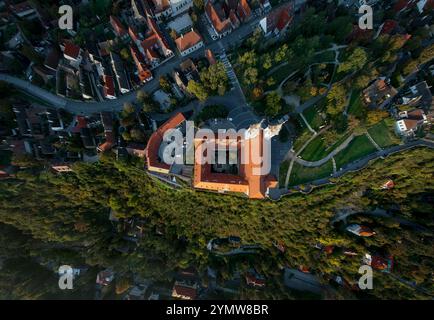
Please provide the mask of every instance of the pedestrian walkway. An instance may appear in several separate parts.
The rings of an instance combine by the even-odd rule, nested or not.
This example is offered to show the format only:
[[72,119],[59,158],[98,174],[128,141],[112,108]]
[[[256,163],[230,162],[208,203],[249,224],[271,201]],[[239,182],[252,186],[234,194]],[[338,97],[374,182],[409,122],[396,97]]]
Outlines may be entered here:
[[368,131],[366,131],[366,135],[371,142],[376,148],[379,151],[383,150],[375,141],[371,136]]

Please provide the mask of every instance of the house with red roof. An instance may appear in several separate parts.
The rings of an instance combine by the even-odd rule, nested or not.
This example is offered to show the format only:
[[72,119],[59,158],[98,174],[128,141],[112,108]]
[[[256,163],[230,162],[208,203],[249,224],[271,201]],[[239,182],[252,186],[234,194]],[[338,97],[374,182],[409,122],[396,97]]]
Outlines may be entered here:
[[137,75],[140,80],[140,82],[144,83],[149,81],[153,79],[153,78],[152,74],[147,65],[141,53],[134,47],[130,47],[130,51],[133,59],[135,63],[137,70]]
[[247,1],[248,0],[240,0],[237,7],[236,12],[241,22],[246,22],[252,18],[252,14],[251,9]]
[[425,124],[429,123],[429,119],[422,109],[413,109],[415,110],[400,112],[399,117],[395,125],[395,130],[398,135],[406,137],[414,136],[417,130]]
[[185,300],[194,300],[197,296],[198,287],[197,283],[190,284],[184,281],[175,281],[175,283],[172,292],[172,297],[175,298]]
[[352,224],[348,226],[347,226],[346,230],[360,237],[370,237],[376,234],[376,233],[369,228],[369,227],[357,224]]
[[103,94],[104,98],[109,99],[116,99],[115,88],[114,81],[112,76],[104,75],[103,78]]
[[111,15],[110,18],[110,23],[116,36],[124,40],[125,40],[128,35],[127,31],[120,21],[117,17]]
[[223,37],[232,32],[232,24],[230,19],[225,13],[222,7],[219,3],[214,4],[209,0],[208,1],[205,6],[205,10],[206,16],[212,28],[215,33],[216,34],[211,36],[214,40]]
[[294,2],[290,2],[274,10],[267,14],[264,18],[260,20],[259,25],[263,31],[266,37],[271,36],[279,36],[285,33],[288,29],[292,22],[294,18]]
[[395,184],[393,180],[388,180],[388,181],[384,183],[381,187],[381,189],[385,190],[389,190],[394,188],[395,186]]
[[[147,68],[151,69],[155,68],[165,61],[169,59],[174,56],[174,54],[159,28],[153,18],[148,16],[146,22],[147,20],[147,32],[145,36],[141,40],[141,37],[134,29],[130,28],[129,33],[131,37],[135,43],[147,66]],[[133,54],[137,56],[136,52]]]
[[205,52],[205,56],[208,61],[209,64],[212,65],[216,64],[217,62],[215,57],[213,53],[210,49],[206,49]]
[[254,287],[264,287],[266,283],[264,277],[260,276],[256,271],[252,270],[248,272],[247,272],[245,276],[246,284]]
[[66,40],[64,43],[63,48],[62,47],[63,51],[64,58],[68,60],[71,66],[72,66],[77,69],[78,69],[81,63],[83,58],[82,56],[82,52],[81,48],[70,41]]
[[199,33],[198,33],[192,29],[191,31],[181,35],[180,37],[175,40],[176,45],[178,49],[182,56],[185,56],[201,48],[204,44],[202,38]]

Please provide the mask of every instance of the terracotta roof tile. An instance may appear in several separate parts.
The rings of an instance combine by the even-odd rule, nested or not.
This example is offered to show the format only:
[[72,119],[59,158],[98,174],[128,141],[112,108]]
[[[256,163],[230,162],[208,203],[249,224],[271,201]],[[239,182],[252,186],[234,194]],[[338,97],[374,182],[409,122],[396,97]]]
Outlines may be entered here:
[[183,35],[175,40],[177,47],[180,52],[182,52],[194,46],[203,40],[202,39],[201,37],[196,31],[193,30]]

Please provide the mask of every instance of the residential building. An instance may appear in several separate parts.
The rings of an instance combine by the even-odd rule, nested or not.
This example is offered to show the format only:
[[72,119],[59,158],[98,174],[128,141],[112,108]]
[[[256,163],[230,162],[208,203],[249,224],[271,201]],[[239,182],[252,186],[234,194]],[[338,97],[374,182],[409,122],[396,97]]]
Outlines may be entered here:
[[139,51],[143,57],[144,61],[151,69],[155,68],[168,59],[174,56],[174,55],[162,33],[158,27],[154,19],[148,16],[146,20],[148,29],[146,34],[143,40],[139,41],[139,35],[132,29],[130,29],[130,35],[137,46]]
[[114,72],[119,89],[122,94],[128,93],[130,90],[130,88],[125,69],[123,64],[122,61],[118,55],[112,52],[110,54],[112,68]]
[[268,13],[264,18],[260,20],[259,25],[264,33],[267,37],[275,36],[277,37],[282,35],[286,32],[293,21],[294,17],[294,3],[292,1],[288,3],[275,9]]
[[52,164],[51,167],[52,171],[56,173],[62,173],[71,172],[73,171],[69,164]]
[[206,49],[205,52],[205,56],[209,64],[209,65],[213,65],[217,63],[216,59],[213,53],[210,49]]
[[106,75],[104,75],[103,78],[103,94],[104,98],[109,99],[116,99],[115,87],[113,77]]
[[425,124],[429,122],[427,117],[422,109],[414,109],[416,110],[400,112],[399,117],[395,125],[395,130],[398,135],[408,137],[413,136],[420,127]]
[[398,92],[389,82],[385,77],[381,77],[375,81],[363,91],[362,95],[364,104],[372,109],[378,108],[381,109],[389,103],[391,102]]
[[170,30],[174,30],[177,34],[180,34],[184,33],[189,30],[193,27],[193,23],[188,13],[181,15],[168,23],[167,25]]
[[266,283],[264,277],[260,276],[255,270],[251,270],[246,273],[245,278],[247,285],[249,285],[255,287],[264,287]]
[[194,300],[197,296],[198,285],[195,283],[189,284],[188,282],[184,281],[175,281],[175,283],[172,292],[172,297],[185,300]]
[[369,237],[375,235],[375,232],[374,232],[369,228],[368,227],[356,224],[352,224],[348,226],[347,226],[346,230],[360,237]]
[[127,31],[118,18],[114,16],[110,16],[110,23],[116,36],[124,40],[128,38],[128,34]]
[[142,22],[146,20],[147,12],[146,14],[145,4],[143,0],[131,0],[131,6],[134,14],[134,18]]
[[181,14],[187,11],[191,8],[193,7],[193,0],[169,0],[172,12],[172,16],[176,16]]
[[48,69],[54,72],[56,72],[57,71],[60,59],[60,53],[57,47],[54,47],[50,48],[46,57],[44,61],[44,66]]
[[197,81],[200,79],[198,70],[196,66],[192,60],[191,59],[187,59],[180,64],[179,68],[175,69],[173,73],[172,74],[174,79],[176,83],[182,91],[183,90],[187,95],[191,95],[190,94],[187,89],[188,83],[191,80]]
[[126,146],[126,149],[129,155],[141,158],[144,158],[146,155],[146,148],[144,145],[135,143],[131,143]]
[[83,58],[82,55],[82,51],[80,47],[76,45],[69,41],[65,41],[63,49],[64,58],[68,60],[71,66],[72,66],[77,69],[78,69],[80,64],[81,64]]
[[149,81],[153,79],[153,77],[151,71],[149,70],[147,65],[143,57],[139,51],[135,48],[134,47],[130,47],[131,54],[135,63],[137,70],[137,75],[141,82],[144,83]]
[[226,14],[220,4],[213,4],[211,0],[208,0],[205,6],[205,10],[206,16],[214,32],[212,36],[213,39],[221,38],[229,34],[232,30],[232,26],[230,18]]
[[390,190],[394,188],[395,186],[395,184],[393,180],[388,180],[388,181],[384,183],[381,187],[381,189],[386,190]]
[[107,269],[102,271],[97,274],[96,283],[99,285],[103,286],[107,286],[111,284],[114,279],[114,273],[111,269]]
[[431,108],[433,99],[432,98],[431,88],[428,85],[426,81],[422,81],[422,82],[410,87],[408,92],[405,92],[401,100],[403,105],[408,105],[421,108],[425,110],[429,110]]
[[204,46],[204,44],[202,38],[197,32],[192,29],[191,31],[187,33],[182,35],[178,38],[175,41],[178,49],[182,56],[185,56],[195,51]]

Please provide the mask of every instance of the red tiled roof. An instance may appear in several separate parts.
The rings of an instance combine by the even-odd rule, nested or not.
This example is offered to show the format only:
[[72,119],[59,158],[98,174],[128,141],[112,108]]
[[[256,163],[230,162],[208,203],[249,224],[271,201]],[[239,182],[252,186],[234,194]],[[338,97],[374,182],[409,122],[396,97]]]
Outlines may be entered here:
[[208,2],[205,9],[207,14],[213,25],[215,29],[218,33],[222,33],[229,29],[230,27],[230,23],[229,19],[224,20],[222,21],[219,16],[215,8],[212,4],[210,0]]
[[265,280],[263,279],[259,279],[253,275],[251,274],[246,274],[246,276],[245,276],[247,284],[251,284],[255,286],[261,286],[259,287],[265,286]]
[[290,2],[272,11],[268,14],[266,18],[267,26],[267,32],[271,32],[275,30],[276,29],[278,29],[278,31],[282,31],[288,24],[292,22],[293,18],[293,14],[294,6],[293,2]]
[[115,96],[115,91],[113,77],[106,75],[103,76],[104,86],[104,94],[106,97],[109,96]]
[[148,170],[157,172],[161,171],[165,172],[169,170],[170,166],[163,162],[160,162],[159,157],[159,150],[161,143],[163,140],[164,134],[167,130],[176,128],[183,122],[186,120],[182,113],[178,113],[167,121],[152,134],[148,142],[146,149],[146,157],[148,165]]
[[280,14],[280,16],[278,22],[276,26],[279,31],[280,31],[283,29],[291,22],[292,18],[292,17],[287,10],[282,10]]
[[240,16],[240,17],[243,21],[251,16],[251,10],[247,2],[247,0],[241,0],[238,7],[237,13],[240,15],[241,12],[242,12],[243,17]]
[[381,34],[389,34],[395,30],[398,25],[398,23],[397,21],[388,19],[384,23],[381,32]]
[[139,51],[133,47],[129,47],[134,61],[138,70],[139,78],[142,82],[146,81],[152,78],[152,74],[150,70],[148,69],[146,65],[143,57]]
[[115,144],[115,138],[113,132],[106,132],[105,135],[106,141],[97,148],[102,152],[105,152],[112,149]]
[[140,40],[136,30],[132,27],[131,26],[128,28],[128,32],[131,38],[135,43],[140,42]]
[[229,18],[233,26],[237,27],[240,23],[240,22],[237,16],[236,15],[234,10],[231,10],[229,14]]
[[206,49],[205,51],[205,55],[210,65],[216,64],[216,60],[214,55],[210,49]]
[[[200,159],[196,159],[194,167],[194,180],[193,184],[195,188],[218,191],[227,191],[247,194],[250,198],[257,199],[264,199],[267,188],[273,187],[277,187],[277,181],[272,175],[259,175],[255,172],[260,169],[260,165],[256,165],[257,161],[251,158],[258,153],[262,156],[263,150],[263,146],[262,142],[263,136],[263,131],[261,130],[257,137],[244,141],[244,147],[241,151],[247,164],[240,165],[239,171],[239,175],[216,173],[211,172],[211,164],[201,164]],[[200,139],[195,140],[196,149],[195,156],[200,157],[203,153],[204,142]],[[216,143],[211,136],[206,143]],[[252,151],[258,148],[254,155]],[[240,148],[240,141],[238,141],[238,147]]]
[[178,295],[185,297],[187,297],[193,300],[195,299],[197,295],[197,291],[195,288],[179,285],[175,285],[173,289],[173,292]]
[[110,22],[116,34],[117,35],[121,37],[124,36],[127,32],[126,30],[118,18],[114,16],[110,16]]
[[180,52],[182,52],[194,46],[203,40],[202,39],[201,37],[198,33],[193,30],[183,35],[175,40],[177,47]]
[[69,41],[65,41],[64,46],[65,46],[64,50],[64,54],[69,57],[74,58],[72,59],[77,59],[80,53],[80,47],[76,45]]
[[82,128],[86,128],[87,126],[87,121],[85,117],[81,116],[77,116],[77,124],[72,130],[72,132],[77,133],[79,133]]

